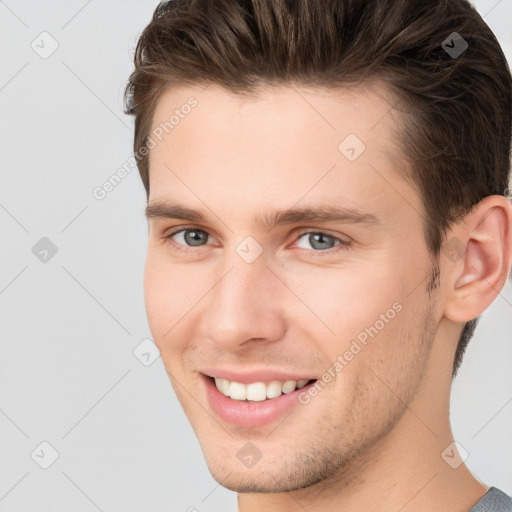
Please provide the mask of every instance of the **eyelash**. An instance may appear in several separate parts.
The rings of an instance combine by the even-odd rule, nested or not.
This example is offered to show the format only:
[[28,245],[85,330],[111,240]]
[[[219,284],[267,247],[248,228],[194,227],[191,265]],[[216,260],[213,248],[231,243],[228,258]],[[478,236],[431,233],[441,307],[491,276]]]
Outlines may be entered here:
[[[309,252],[311,255],[316,256],[332,255],[341,250],[346,250],[350,245],[350,243],[343,240],[328,233],[321,231],[308,230],[298,234],[296,240],[298,240],[306,235],[317,234],[326,235],[340,243],[329,249],[321,250],[298,248],[302,250]],[[195,247],[176,243],[172,239],[172,237],[181,232],[189,230],[195,230],[203,232],[210,236],[211,236],[206,230],[194,227],[195,226],[187,226],[173,231],[165,236],[166,241],[173,243],[176,250],[180,252],[189,252],[194,250]]]

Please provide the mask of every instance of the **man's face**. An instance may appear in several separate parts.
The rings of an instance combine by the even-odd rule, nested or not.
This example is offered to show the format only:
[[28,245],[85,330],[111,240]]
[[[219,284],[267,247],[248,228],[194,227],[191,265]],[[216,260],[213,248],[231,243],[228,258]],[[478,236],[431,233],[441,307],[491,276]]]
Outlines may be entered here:
[[[176,113],[172,128],[150,152],[150,230],[145,276],[145,299],[150,328],[174,388],[198,438],[213,476],[224,486],[237,491],[287,491],[325,480],[359,459],[385,437],[402,416],[420,386],[433,338],[434,310],[426,286],[431,265],[422,231],[420,198],[412,185],[401,178],[384,153],[394,153],[392,134],[398,120],[386,98],[386,89],[377,83],[373,92],[365,89],[337,93],[288,87],[264,89],[260,95],[249,98],[236,96],[215,85],[174,89],[159,98],[153,122],[154,130]],[[219,385],[231,398],[218,390],[212,377],[223,377]],[[197,103],[193,108],[182,108],[192,96]]]

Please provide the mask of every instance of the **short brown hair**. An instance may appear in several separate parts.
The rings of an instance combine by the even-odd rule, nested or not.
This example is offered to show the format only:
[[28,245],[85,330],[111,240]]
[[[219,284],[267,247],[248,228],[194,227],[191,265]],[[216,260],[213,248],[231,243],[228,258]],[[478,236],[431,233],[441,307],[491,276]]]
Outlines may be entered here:
[[[141,177],[149,198],[149,153],[140,151],[147,145],[156,103],[163,92],[173,86],[218,84],[237,94],[253,93],[263,86],[295,84],[336,89],[374,78],[382,78],[412,115],[405,116],[398,141],[399,157],[410,163],[410,178],[421,193],[424,208],[423,222],[427,247],[437,261],[447,228],[486,196],[505,193],[509,183],[512,116],[512,81],[508,64],[496,37],[468,0],[236,0],[172,0],[159,3],[151,21],[139,38],[134,57],[135,68],[125,89],[125,112],[135,116],[134,148]],[[465,324],[455,355],[453,376],[457,371],[467,344],[476,326],[478,317]],[[465,48],[459,56],[449,52],[456,44]]]

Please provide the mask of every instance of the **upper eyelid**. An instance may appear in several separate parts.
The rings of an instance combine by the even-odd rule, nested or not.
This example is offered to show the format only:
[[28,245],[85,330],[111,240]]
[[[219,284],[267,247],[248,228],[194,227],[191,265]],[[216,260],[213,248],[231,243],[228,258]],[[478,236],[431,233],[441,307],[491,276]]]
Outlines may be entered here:
[[[339,236],[329,233],[329,230],[314,229],[308,228],[297,228],[298,232],[295,236],[295,242],[301,238],[306,235],[315,234],[323,234],[333,238],[337,240],[342,244],[346,245],[351,242]],[[168,233],[164,235],[166,238],[170,238],[175,235],[184,231],[191,230],[195,230],[205,232],[209,236],[213,236],[208,230],[201,227],[190,225],[192,226],[183,226],[175,229],[171,228]],[[185,246],[188,247],[194,247],[192,246]],[[200,245],[195,247],[201,247]]]
[[[330,230],[315,229],[309,228],[297,228],[297,231],[299,231],[296,236],[301,237],[307,234],[325,234],[334,238],[342,238],[329,232]],[[176,229],[170,228],[165,236],[171,236],[178,233],[182,231],[191,230],[195,230],[204,232],[211,236],[212,236],[208,229],[196,226],[186,226],[184,227],[180,227]]]
[[332,234],[327,231],[317,230],[310,230],[302,232],[301,232],[297,234],[297,238],[300,238],[306,235],[317,234],[321,234],[326,235],[332,238],[338,239],[338,240],[342,241],[343,239],[339,236]]
[[175,228],[177,229],[171,228],[165,232],[165,236],[169,237],[174,235],[183,231],[192,230],[201,231],[206,233],[210,236],[212,236],[210,232],[207,229],[201,228],[194,226],[184,226],[186,227]]
[[169,228],[168,230],[164,230],[164,235],[165,237],[169,237],[183,231],[192,230],[201,231],[206,233],[210,236],[212,236],[210,232],[206,229],[201,227],[190,225],[192,226],[185,226]]

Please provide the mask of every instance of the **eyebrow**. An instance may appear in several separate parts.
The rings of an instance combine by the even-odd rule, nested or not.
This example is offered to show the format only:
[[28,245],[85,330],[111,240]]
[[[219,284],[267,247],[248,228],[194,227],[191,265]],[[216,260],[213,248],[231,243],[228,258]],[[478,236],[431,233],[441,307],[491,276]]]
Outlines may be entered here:
[[[292,208],[284,210],[273,210],[262,215],[257,218],[257,223],[270,230],[279,225],[284,225],[310,222],[315,223],[328,222],[357,223],[369,225],[378,225],[382,223],[374,214],[355,208],[348,208],[331,205],[321,205],[316,207],[296,208]],[[149,220],[157,218],[165,218],[185,220],[191,222],[197,222],[208,223],[208,217],[203,211],[191,209],[179,204],[171,204],[165,201],[155,201],[147,205],[145,212],[146,218]]]

